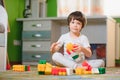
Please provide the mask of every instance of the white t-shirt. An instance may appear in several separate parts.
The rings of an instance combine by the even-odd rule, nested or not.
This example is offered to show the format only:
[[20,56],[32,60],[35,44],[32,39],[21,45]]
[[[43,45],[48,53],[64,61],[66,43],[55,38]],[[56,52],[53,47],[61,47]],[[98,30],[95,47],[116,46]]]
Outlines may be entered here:
[[[58,43],[59,41],[61,48],[64,44],[64,56],[72,60],[73,60],[71,56],[66,52],[66,46],[68,43],[72,43],[75,44],[75,43],[79,44],[84,47],[90,47],[90,45],[88,39],[85,35],[81,34],[80,35],[79,37],[75,39],[71,38],[69,31],[68,33],[61,35],[59,39],[58,38]],[[81,54],[85,54],[83,53],[81,52]]]

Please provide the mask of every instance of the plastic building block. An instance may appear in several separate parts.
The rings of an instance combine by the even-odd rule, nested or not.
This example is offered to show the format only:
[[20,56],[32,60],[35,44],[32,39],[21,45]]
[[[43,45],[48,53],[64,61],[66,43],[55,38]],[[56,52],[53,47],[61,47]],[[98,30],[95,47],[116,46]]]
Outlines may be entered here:
[[27,71],[30,71],[30,66],[28,65],[29,66],[23,65],[13,65],[13,69],[11,70],[21,72]]
[[92,69],[92,67],[86,62],[88,61],[83,61],[82,64],[82,66],[86,68],[87,71],[91,71]]
[[106,73],[106,69],[103,67],[98,68],[99,70],[99,74],[105,74]]

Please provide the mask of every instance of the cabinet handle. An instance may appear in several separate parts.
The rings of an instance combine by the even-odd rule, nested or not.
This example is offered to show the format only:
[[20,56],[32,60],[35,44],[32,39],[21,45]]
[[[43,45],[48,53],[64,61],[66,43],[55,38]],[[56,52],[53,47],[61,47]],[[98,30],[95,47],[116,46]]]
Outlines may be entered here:
[[31,45],[31,47],[35,47],[38,48],[42,46],[40,45]]
[[42,24],[34,24],[31,26],[39,28],[42,27]]
[[33,37],[41,37],[43,35],[39,34],[34,34]]
[[40,58],[42,56],[38,55],[32,55],[32,57],[36,58]]

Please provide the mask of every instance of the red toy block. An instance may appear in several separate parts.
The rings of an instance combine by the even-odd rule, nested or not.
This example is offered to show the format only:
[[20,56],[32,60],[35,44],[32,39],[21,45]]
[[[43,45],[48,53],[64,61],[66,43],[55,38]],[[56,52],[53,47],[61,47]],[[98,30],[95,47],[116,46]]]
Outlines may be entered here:
[[88,61],[84,61],[83,63],[82,61],[82,66],[86,68],[87,71],[91,71],[92,67],[86,62]]
[[58,75],[59,71],[59,69],[57,68],[52,68],[52,75]]

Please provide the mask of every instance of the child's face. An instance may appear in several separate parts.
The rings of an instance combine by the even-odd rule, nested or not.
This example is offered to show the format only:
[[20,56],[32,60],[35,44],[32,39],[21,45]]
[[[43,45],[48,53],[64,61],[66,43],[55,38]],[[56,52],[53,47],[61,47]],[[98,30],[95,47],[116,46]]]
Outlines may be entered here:
[[69,24],[70,32],[75,33],[75,34],[80,33],[80,32],[82,28],[82,22],[78,21],[79,20],[74,20],[72,19]]

